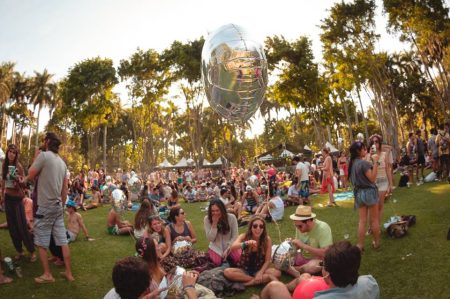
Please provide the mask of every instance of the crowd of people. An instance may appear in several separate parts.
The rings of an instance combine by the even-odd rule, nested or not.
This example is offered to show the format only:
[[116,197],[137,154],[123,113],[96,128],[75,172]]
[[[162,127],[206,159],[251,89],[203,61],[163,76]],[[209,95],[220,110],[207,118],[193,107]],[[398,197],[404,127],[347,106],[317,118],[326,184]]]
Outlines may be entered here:
[[[44,274],[35,278],[35,283],[51,283],[55,281],[49,266],[49,260],[65,268],[64,277],[69,281],[75,280],[71,268],[69,242],[74,242],[82,230],[87,240],[92,240],[78,209],[88,210],[107,204],[112,204],[106,219],[106,232],[111,235],[130,235],[134,237],[137,257],[124,258],[115,264],[112,275],[114,287],[104,298],[170,298],[175,282],[188,298],[197,298],[201,292],[214,296],[214,292],[198,283],[204,273],[220,267],[225,280],[248,286],[265,285],[260,298],[291,298],[308,281],[317,280],[322,282],[314,298],[360,298],[361,293],[370,298],[379,298],[379,290],[375,279],[371,275],[359,276],[358,272],[366,236],[372,236],[372,249],[379,249],[384,200],[394,189],[393,172],[399,168],[409,176],[424,177],[423,168],[429,163],[440,179],[449,177],[449,134],[447,125],[431,131],[432,137],[425,143],[421,131],[411,135],[404,154],[398,162],[393,160],[391,148],[383,143],[382,136],[375,134],[367,142],[355,141],[348,150],[333,154],[326,146],[320,153],[311,158],[296,156],[292,159],[292,170],[279,171],[275,166],[255,164],[252,168],[232,168],[221,170],[154,171],[148,174],[139,175],[134,171],[126,172],[119,169],[109,176],[103,169],[82,171],[76,176],[72,176],[58,153],[61,142],[54,133],[48,133],[27,172],[20,163],[18,147],[9,145],[2,168],[2,198],[7,220],[2,226],[7,227],[17,253],[15,260],[25,259],[24,246],[29,253],[29,261],[34,263],[39,255]],[[334,195],[337,189],[348,191],[351,185],[354,196],[354,205],[358,212],[357,244],[353,245],[346,241],[333,242],[332,231],[327,223],[318,219],[312,209],[313,195],[317,193],[328,194],[328,207],[338,207]],[[295,205],[295,213],[288,217],[296,229],[296,235],[289,241],[296,253],[288,267],[273,267],[272,239],[267,230],[268,223],[284,219],[285,206]],[[194,202],[207,202],[202,228],[194,227],[182,205]],[[207,252],[194,249],[199,233],[205,235],[209,243]],[[134,223],[124,220],[122,215],[125,210],[136,211]],[[279,282],[282,272],[293,277],[287,285]],[[0,284],[9,283],[13,280],[0,273]],[[179,265],[194,269],[177,275]],[[245,232],[239,235],[238,226],[246,226]],[[64,214],[67,218],[67,230],[64,222]],[[48,249],[53,257],[48,259]]]

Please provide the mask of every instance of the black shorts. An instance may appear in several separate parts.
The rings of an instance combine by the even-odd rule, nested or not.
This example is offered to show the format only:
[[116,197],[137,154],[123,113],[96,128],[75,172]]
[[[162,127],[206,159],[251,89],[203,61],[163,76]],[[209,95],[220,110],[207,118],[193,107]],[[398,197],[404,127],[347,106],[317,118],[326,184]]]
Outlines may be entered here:
[[425,165],[425,156],[423,155],[419,155],[417,160],[417,164],[420,165]]

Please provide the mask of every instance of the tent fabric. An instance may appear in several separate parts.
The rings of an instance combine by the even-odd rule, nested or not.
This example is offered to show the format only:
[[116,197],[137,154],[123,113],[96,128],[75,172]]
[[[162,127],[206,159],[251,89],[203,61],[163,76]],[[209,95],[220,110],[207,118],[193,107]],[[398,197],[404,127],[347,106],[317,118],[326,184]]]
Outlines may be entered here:
[[211,164],[208,160],[204,159],[203,160],[203,166],[206,166]]
[[330,153],[336,153],[340,151],[334,147],[331,143],[327,142],[326,142],[325,146],[330,149]]
[[160,168],[169,168],[174,166],[170,163],[170,161],[169,163],[167,159],[163,159],[165,160],[157,166]]
[[178,163],[173,166],[173,167],[178,168],[188,167],[186,158],[183,157]]
[[210,164],[210,165],[221,166],[223,164],[221,158],[219,157],[215,162],[211,163]]
[[274,159],[274,157],[272,155],[268,154],[264,156],[259,158],[258,161],[270,161]]
[[257,156],[256,158],[259,160],[259,158],[263,157],[269,154],[273,155],[275,153],[281,152],[285,150],[286,150],[292,153],[300,153],[307,154],[311,153],[310,151],[301,149],[302,148],[289,144],[285,143],[287,144],[280,144],[273,148]]
[[290,158],[294,157],[294,154],[290,151],[286,149],[280,154],[280,157],[292,157]]

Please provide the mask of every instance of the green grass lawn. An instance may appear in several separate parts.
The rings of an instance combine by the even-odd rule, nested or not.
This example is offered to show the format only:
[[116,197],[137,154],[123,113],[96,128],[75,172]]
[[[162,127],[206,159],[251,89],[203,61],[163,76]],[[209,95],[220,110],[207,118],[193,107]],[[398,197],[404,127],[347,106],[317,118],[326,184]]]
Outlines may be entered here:
[[[431,183],[409,188],[397,188],[392,198],[386,203],[384,218],[397,214],[413,214],[417,216],[417,224],[410,229],[407,236],[401,239],[390,239],[384,231],[382,238],[381,249],[377,252],[370,249],[370,239],[366,239],[366,251],[363,256],[360,274],[372,274],[380,284],[382,298],[450,298],[450,241],[446,240],[447,232],[450,227],[450,185],[445,183]],[[105,226],[108,206],[82,213],[91,236],[97,240],[91,242],[85,241],[82,234],[75,243],[70,244],[75,282],[69,283],[57,275],[64,269],[51,265],[52,270],[57,282],[49,285],[38,285],[34,283],[33,277],[40,275],[42,270],[39,262],[32,264],[27,261],[21,261],[23,278],[14,277],[15,282],[9,285],[0,286],[0,298],[102,298],[112,286],[111,271],[116,260],[134,254],[134,240],[131,236],[113,237],[106,234]],[[340,207],[327,208],[318,206],[327,202],[324,195],[312,196],[314,211],[319,219],[331,225],[334,241],[344,239],[344,234],[349,234],[353,244],[356,240],[357,213],[353,208],[353,201],[339,202]],[[184,204],[188,219],[192,221],[198,236],[198,241],[195,247],[204,250],[208,248],[202,225],[204,214],[200,209],[206,203]],[[288,216],[294,212],[294,207],[289,207],[285,212],[285,219],[279,223],[282,239],[294,236],[294,227]],[[0,246],[3,256],[14,256],[15,252],[7,230],[0,230]],[[279,243],[279,236],[274,224],[269,224],[268,229],[274,243]],[[260,288],[251,288],[234,298],[249,298],[252,293],[259,293]],[[125,216],[129,221],[134,218],[134,213],[128,211]],[[0,212],[0,222],[5,222],[5,214]],[[286,282],[289,277],[282,277]]]

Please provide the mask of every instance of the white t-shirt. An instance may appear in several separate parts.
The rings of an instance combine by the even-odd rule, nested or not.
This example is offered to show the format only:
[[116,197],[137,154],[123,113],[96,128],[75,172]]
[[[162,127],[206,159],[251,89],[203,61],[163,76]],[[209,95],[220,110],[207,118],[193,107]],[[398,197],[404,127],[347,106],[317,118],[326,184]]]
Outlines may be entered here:
[[117,292],[116,293],[115,288],[112,288],[104,297],[103,299],[121,299],[121,298]]
[[284,203],[282,199],[278,196],[276,196],[270,199],[270,200],[275,206],[276,207],[272,209],[271,207],[270,212],[272,219],[277,220],[277,221],[282,219],[284,215]]
[[293,184],[289,187],[288,192],[288,196],[298,196],[298,190],[297,190],[295,185]]
[[299,181],[305,181],[309,179],[309,167],[305,164],[302,162],[298,162],[296,168],[296,169],[301,170],[301,175],[299,179],[301,180]]
[[192,175],[193,175],[191,171],[189,171],[185,172],[186,183],[187,182],[191,182],[192,180]]

